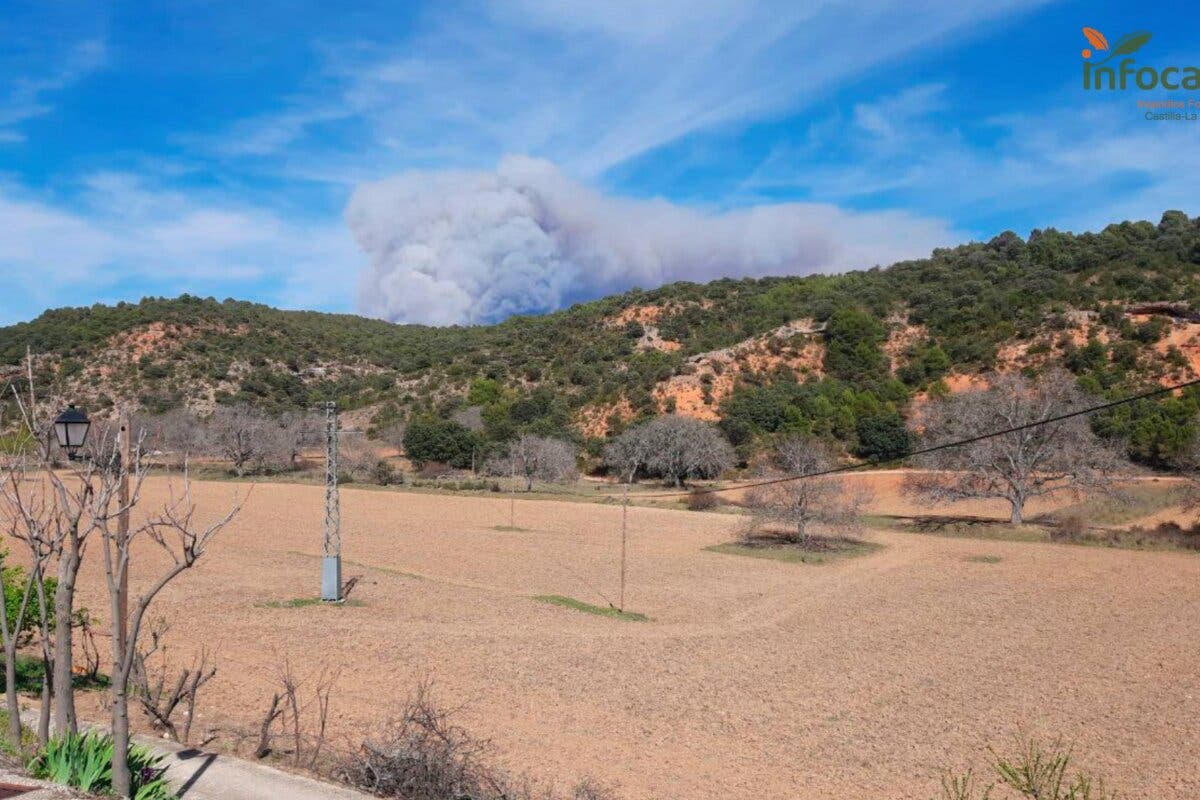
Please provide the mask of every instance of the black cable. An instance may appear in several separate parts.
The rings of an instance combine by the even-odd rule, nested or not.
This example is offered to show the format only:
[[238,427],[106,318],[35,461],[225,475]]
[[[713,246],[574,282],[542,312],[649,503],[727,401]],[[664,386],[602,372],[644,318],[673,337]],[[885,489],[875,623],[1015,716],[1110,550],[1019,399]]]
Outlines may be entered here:
[[1195,386],[1200,384],[1200,377],[1180,384],[1163,387],[1147,392],[1098,405],[1058,415],[997,431],[990,432],[965,439],[933,445],[904,455],[836,467],[809,473],[720,488],[702,489],[635,495],[636,500],[707,494],[749,489],[788,482],[849,472],[901,462],[909,458],[969,444],[1101,411]]

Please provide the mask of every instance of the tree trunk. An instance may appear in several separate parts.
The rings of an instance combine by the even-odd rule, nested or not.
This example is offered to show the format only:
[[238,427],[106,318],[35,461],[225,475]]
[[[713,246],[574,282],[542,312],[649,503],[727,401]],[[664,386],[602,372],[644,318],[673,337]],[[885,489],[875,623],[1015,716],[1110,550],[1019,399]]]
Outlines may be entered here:
[[50,723],[54,691],[53,677],[54,663],[50,641],[50,633],[48,623],[48,611],[45,593],[45,585],[39,570],[37,587],[38,597],[39,631],[41,642],[43,667],[42,688],[39,709],[39,716],[37,734],[38,747],[43,749],[49,740]]
[[1011,509],[1010,523],[1013,525],[1023,525],[1023,512],[1024,498],[1010,499]]
[[53,687],[51,675],[53,667],[51,659],[44,659],[44,664],[39,711],[39,716],[37,732],[37,743],[39,748],[44,748],[49,740],[51,713],[53,698]]
[[73,651],[72,642],[72,621],[75,585],[80,562],[79,543],[73,536],[68,538],[67,547],[60,560],[58,572],[58,584],[55,595],[55,641],[53,685],[55,689],[54,726],[58,734],[78,732],[72,681]]
[[20,753],[22,748],[20,713],[16,683],[15,634],[11,641],[12,647],[6,645],[5,650],[6,661],[5,672],[7,710],[9,715],[9,734],[16,753]]
[[131,795],[131,776],[128,764],[129,736],[129,726],[127,696],[128,675],[113,675],[112,728],[113,736],[112,783],[113,792],[119,797],[128,799]]

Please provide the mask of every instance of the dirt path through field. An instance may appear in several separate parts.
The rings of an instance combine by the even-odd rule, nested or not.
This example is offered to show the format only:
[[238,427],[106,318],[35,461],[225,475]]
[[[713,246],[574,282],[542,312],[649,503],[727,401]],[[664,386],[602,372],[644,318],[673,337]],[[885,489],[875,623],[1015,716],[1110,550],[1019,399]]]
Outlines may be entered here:
[[[167,591],[160,611],[173,621],[179,659],[203,641],[217,648],[220,667],[196,724],[254,724],[269,699],[276,665],[285,656],[303,673],[325,664],[342,668],[332,721],[339,736],[369,730],[426,674],[472,730],[493,739],[504,763],[561,785],[583,774],[618,783],[625,798],[927,798],[934,795],[939,769],[983,758],[987,742],[1002,744],[1017,729],[1072,738],[1080,764],[1105,775],[1127,796],[1190,800],[1200,793],[1200,556],[945,538],[879,531],[867,534],[886,548],[866,557],[813,567],[706,552],[704,547],[732,539],[738,516],[637,508],[630,511],[629,607],[653,618],[645,623],[608,619],[535,602],[530,595],[561,594],[602,605],[617,595],[620,509],[610,505],[520,500],[515,523],[527,531],[508,531],[508,500],[345,489],[342,495],[347,573],[364,575],[355,595],[363,607],[268,608],[263,603],[315,595],[319,577],[321,488],[301,485],[259,485],[236,523],[198,570]],[[202,482],[196,495],[214,515],[236,487]],[[90,571],[83,580],[84,603],[102,610],[99,572]],[[156,478],[147,486],[147,501],[162,500],[165,483]]]

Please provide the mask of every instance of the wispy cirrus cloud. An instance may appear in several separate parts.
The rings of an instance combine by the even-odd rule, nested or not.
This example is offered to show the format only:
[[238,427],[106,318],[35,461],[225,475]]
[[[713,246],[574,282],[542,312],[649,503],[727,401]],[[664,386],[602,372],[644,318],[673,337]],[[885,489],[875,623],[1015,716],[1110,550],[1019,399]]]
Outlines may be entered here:
[[22,142],[26,137],[19,127],[22,122],[50,113],[54,109],[53,94],[73,84],[102,66],[105,62],[107,49],[103,39],[88,39],[73,44],[55,58],[30,73],[11,75],[6,90],[0,90],[0,142]]
[[968,1],[948,5],[930,0],[914,2],[749,3],[733,0],[658,3],[650,15],[637,2],[553,3],[546,0],[524,0],[516,3],[443,4],[424,16],[414,32],[395,42],[352,42],[323,48],[323,72],[274,112],[240,122],[213,147],[225,155],[276,159],[275,167],[312,177],[356,173],[367,163],[376,170],[447,164],[472,167],[487,165],[506,152],[524,152],[551,160],[587,180],[631,158],[690,134],[795,110],[829,94],[842,83],[954,34],[972,35],[991,20],[1040,4],[1036,0]]
[[1200,170],[1200,156],[1192,123],[1147,121],[1131,97],[1090,97],[1064,91],[1061,98],[1041,102],[1035,110],[988,116],[955,115],[956,106],[943,84],[922,84],[862,103],[811,126],[806,137],[778,145],[740,186],[743,197],[781,191],[799,191],[851,206],[887,204],[949,218],[965,215],[993,217],[1006,227],[1019,227],[1017,220],[1075,230],[1093,229],[1121,219],[1154,219],[1168,207],[1198,213],[1200,204],[1190,186],[1178,177]]

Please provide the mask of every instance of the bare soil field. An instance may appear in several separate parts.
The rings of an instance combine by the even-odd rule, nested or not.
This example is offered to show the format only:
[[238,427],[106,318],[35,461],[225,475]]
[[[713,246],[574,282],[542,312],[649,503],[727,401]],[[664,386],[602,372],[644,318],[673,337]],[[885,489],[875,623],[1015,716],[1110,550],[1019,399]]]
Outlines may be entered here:
[[[1144,552],[868,531],[865,538],[884,547],[866,556],[812,566],[704,551],[735,537],[739,516],[631,507],[627,609],[649,615],[646,623],[601,617],[533,600],[534,595],[561,595],[600,605],[617,598],[620,507],[519,499],[515,531],[508,528],[509,499],[342,489],[345,574],[364,576],[353,596],[362,606],[277,608],[264,605],[318,594],[323,489],[294,483],[256,485],[240,516],[196,569],[166,590],[157,609],[173,623],[170,640],[180,663],[202,642],[217,650],[219,674],[204,691],[197,726],[256,726],[273,690],[277,665],[286,657],[301,675],[325,665],[343,670],[333,700],[333,733],[350,737],[368,732],[425,676],[448,705],[465,704],[458,721],[494,742],[504,765],[562,785],[585,774],[615,784],[629,800],[657,798],[933,798],[941,769],[984,762],[988,742],[1003,747],[1016,730],[1075,741],[1077,764],[1104,776],[1126,797],[1190,800],[1200,793],[1200,557],[1186,553]],[[245,485],[203,481],[193,486],[204,513],[215,517]],[[108,625],[97,557],[81,580],[81,601]],[[146,485],[146,504],[162,502],[167,481],[155,477]],[[151,559],[135,565],[134,584],[151,577]]]

